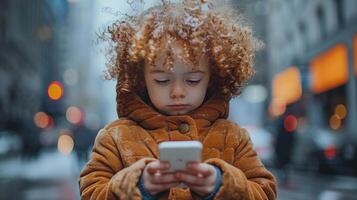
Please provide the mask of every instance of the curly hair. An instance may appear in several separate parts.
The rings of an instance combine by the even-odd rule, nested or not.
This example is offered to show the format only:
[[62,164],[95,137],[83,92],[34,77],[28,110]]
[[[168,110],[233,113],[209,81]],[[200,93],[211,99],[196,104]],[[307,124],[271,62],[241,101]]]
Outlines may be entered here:
[[162,52],[166,53],[166,58],[165,65],[170,68],[172,64],[172,52],[170,49],[170,43],[175,40],[182,41],[184,54],[183,59],[190,62],[195,66],[198,61],[198,56],[202,53],[206,54],[210,61],[215,88],[215,92],[220,92],[225,98],[229,99],[240,94],[241,89],[254,74],[253,64],[255,52],[261,47],[261,42],[254,37],[250,27],[244,24],[241,15],[236,14],[232,16],[233,11],[229,8],[225,8],[223,12],[219,12],[214,3],[201,0],[185,0],[180,3],[170,3],[164,0],[160,5],[155,6],[136,16],[128,16],[123,20],[117,21],[110,26],[103,32],[102,37],[108,40],[114,44],[107,63],[106,79],[117,79],[117,96],[119,97],[124,94],[134,92],[141,95],[143,89],[140,83],[143,75],[143,66],[147,63],[154,66],[157,56]]

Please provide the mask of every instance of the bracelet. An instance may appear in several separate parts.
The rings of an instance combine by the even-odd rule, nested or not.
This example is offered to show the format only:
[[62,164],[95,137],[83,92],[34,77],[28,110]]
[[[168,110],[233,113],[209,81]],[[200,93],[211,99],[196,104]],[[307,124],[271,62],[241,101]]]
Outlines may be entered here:
[[145,190],[143,181],[142,176],[140,176],[137,186],[139,189],[141,193],[142,199],[145,200],[156,200],[157,198],[158,197],[150,194]]
[[203,198],[203,200],[213,200],[214,198],[218,192],[222,182],[222,173],[221,169],[215,166],[216,174],[217,174],[215,186],[213,191],[210,195]]

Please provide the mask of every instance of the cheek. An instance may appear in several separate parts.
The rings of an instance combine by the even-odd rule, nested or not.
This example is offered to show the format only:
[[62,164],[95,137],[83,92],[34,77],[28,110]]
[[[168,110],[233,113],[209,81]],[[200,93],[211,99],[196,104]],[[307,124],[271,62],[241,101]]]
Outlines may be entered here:
[[156,95],[154,96],[160,95],[164,92],[164,88],[163,87],[159,87],[154,85],[152,85],[148,87],[148,92],[152,94],[152,96]]
[[162,87],[150,86],[148,88],[147,86],[149,96],[152,103],[157,104],[162,104],[165,100],[167,98],[166,95],[167,92],[166,92],[165,88]]
[[206,93],[207,87],[203,86],[196,88],[190,92],[190,97],[191,101],[195,102],[195,104],[201,104],[203,101],[205,97]]

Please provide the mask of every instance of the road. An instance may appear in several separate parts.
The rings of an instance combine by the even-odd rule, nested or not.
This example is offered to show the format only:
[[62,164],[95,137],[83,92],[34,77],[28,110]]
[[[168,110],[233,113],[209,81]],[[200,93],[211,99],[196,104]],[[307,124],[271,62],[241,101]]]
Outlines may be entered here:
[[[79,200],[79,194],[77,180],[80,168],[74,155],[66,156],[59,153],[54,151],[46,151],[41,153],[38,159],[32,160],[23,160],[17,157],[0,160],[0,199],[33,200]],[[300,172],[294,172],[291,176],[291,181],[289,185],[282,185],[279,180],[278,193],[278,200],[356,200],[357,198],[357,177],[330,176]],[[278,175],[280,171],[272,170],[274,174]]]

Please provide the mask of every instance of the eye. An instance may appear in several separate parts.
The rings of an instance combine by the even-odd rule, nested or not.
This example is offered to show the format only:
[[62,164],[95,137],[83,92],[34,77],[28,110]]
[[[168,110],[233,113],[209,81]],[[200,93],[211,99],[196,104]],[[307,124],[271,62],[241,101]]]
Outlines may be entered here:
[[198,85],[196,84],[200,83],[201,80],[186,80],[186,82],[190,85]]
[[160,85],[165,85],[170,82],[169,81],[168,79],[163,80],[159,80],[155,79],[155,82],[159,84]]

